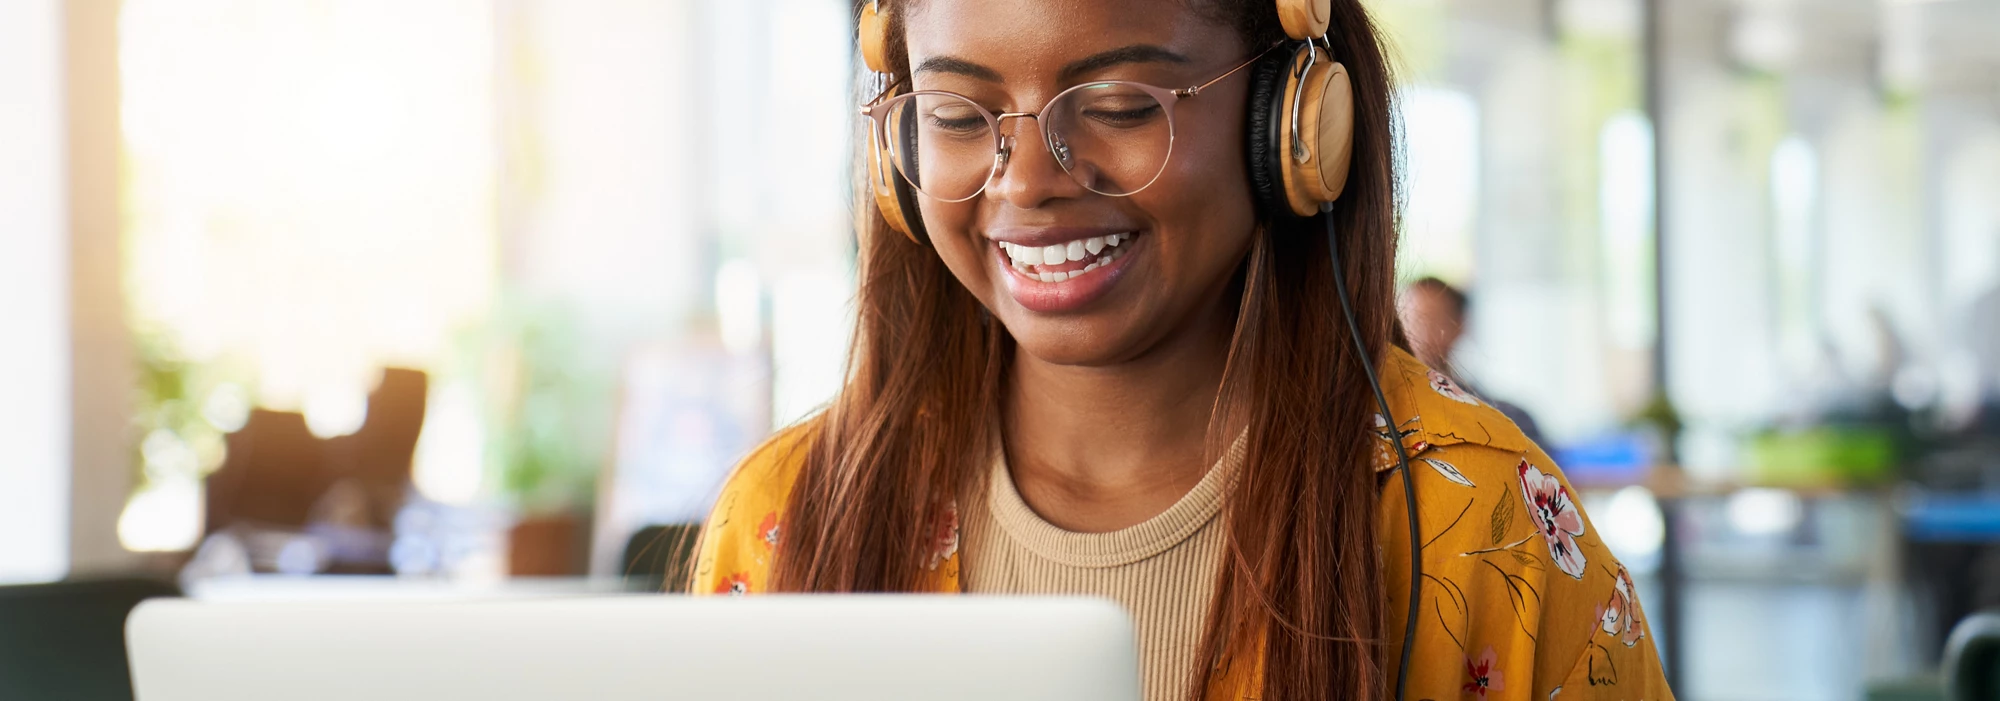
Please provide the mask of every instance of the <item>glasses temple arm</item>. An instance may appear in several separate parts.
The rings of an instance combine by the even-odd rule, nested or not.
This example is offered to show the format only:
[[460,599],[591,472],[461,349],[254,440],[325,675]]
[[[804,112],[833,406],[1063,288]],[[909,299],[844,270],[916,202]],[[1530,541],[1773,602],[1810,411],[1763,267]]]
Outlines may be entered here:
[[1282,45],[1282,44],[1271,47],[1253,56],[1226,72],[1199,85],[1173,90],[1174,94],[1179,97],[1187,97],[1199,94],[1203,90],[1223,80],[1248,67]]

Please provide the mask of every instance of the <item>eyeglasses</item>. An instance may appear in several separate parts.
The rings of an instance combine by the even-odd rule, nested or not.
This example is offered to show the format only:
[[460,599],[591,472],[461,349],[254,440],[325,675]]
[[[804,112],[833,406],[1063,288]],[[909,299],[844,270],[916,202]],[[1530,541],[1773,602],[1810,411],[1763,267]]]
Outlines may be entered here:
[[[1037,112],[1011,112],[995,115],[963,95],[942,91],[916,91],[878,100],[860,109],[870,119],[875,158],[888,157],[897,173],[921,194],[945,202],[961,202],[977,196],[1003,170],[1015,146],[1015,137],[1001,133],[1003,121],[1030,117],[1039,124],[1041,137],[1062,169],[1085,189],[1108,196],[1129,196],[1151,185],[1164,170],[1174,146],[1173,106],[1255,63],[1267,50],[1210,80],[1190,88],[1170,89],[1129,81],[1103,81],[1079,84],[1060,93]],[[876,171],[888,177],[878,162]]]

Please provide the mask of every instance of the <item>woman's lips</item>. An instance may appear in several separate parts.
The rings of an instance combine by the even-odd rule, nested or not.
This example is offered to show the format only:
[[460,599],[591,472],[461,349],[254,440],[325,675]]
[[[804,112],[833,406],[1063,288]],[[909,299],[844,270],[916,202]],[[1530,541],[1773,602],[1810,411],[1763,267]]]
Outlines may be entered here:
[[1123,232],[1080,238],[1043,246],[1029,246],[1000,241],[994,247],[997,264],[1002,269],[1008,290],[1022,307],[1037,313],[1061,313],[1079,310],[1109,292],[1129,266],[1132,254],[1143,239],[1139,232]]

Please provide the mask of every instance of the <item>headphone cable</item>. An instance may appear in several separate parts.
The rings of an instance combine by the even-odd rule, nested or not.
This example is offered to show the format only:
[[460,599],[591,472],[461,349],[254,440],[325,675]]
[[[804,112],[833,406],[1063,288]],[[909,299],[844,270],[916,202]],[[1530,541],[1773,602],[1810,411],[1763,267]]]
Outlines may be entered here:
[[1321,205],[1321,217],[1325,220],[1329,250],[1335,284],[1342,310],[1366,378],[1380,408],[1389,437],[1398,457],[1398,470],[1402,473],[1410,544],[1410,580],[1406,619],[1395,690],[1395,701],[1404,701],[1418,618],[1422,574],[1420,536],[1417,499],[1407,452],[1402,443],[1400,430],[1376,375],[1353,312],[1338,252],[1338,241],[1331,203]]

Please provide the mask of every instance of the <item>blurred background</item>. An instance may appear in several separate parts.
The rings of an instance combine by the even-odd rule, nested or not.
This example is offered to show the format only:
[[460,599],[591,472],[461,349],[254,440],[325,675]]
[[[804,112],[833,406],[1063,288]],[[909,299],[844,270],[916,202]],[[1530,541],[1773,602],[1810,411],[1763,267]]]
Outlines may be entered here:
[[[0,0],[0,377],[0,584],[0,608],[123,581],[113,598],[179,593],[203,598],[480,597],[659,590],[732,463],[770,431],[807,415],[837,390],[852,316],[854,199],[849,180],[858,85],[850,0]],[[1405,315],[1432,358],[1531,422],[1581,490],[1594,524],[1634,572],[1677,690],[1686,699],[1934,698],[1940,653],[1953,623],[2000,600],[2000,0],[1369,0],[1401,60]]]

